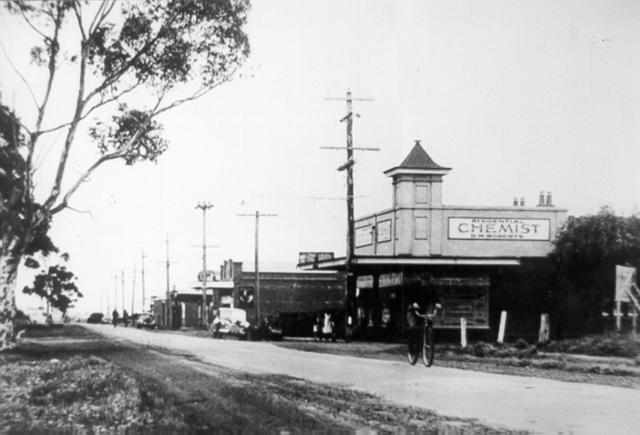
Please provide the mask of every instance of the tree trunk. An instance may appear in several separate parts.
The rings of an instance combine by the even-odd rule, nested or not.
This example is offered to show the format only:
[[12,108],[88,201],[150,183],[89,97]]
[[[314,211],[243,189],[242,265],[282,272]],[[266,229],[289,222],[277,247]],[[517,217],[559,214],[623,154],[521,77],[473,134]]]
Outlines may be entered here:
[[14,327],[14,319],[16,311],[15,302],[15,290],[18,266],[20,262],[20,257],[13,256],[10,254],[2,254],[0,257],[0,352],[14,347],[16,343]]

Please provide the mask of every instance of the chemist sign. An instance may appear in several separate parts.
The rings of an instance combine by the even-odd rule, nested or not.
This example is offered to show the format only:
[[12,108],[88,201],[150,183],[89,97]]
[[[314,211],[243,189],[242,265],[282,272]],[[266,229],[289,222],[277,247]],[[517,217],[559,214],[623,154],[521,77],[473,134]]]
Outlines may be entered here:
[[525,219],[503,218],[478,218],[450,217],[448,220],[448,239],[473,240],[542,241],[550,240],[550,223],[549,219]]

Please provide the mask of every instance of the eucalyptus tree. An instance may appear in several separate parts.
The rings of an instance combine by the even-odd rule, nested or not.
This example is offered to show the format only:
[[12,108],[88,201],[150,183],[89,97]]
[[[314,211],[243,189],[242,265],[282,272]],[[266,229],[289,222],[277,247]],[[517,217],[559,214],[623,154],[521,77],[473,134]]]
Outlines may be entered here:
[[[28,49],[32,68],[39,68],[45,80],[32,84],[28,74],[9,59],[33,102],[33,113],[16,114],[0,103],[0,169],[2,201],[0,205],[0,350],[11,347],[14,341],[15,289],[18,266],[28,256],[39,251],[48,252],[56,249],[47,234],[54,216],[69,207],[72,196],[106,162],[120,160],[129,165],[144,161],[154,161],[168,148],[157,116],[201,97],[233,77],[249,54],[249,44],[245,29],[249,7],[249,0],[152,0],[130,1],[104,0],[97,2],[66,0],[35,2],[16,0],[4,3],[11,18],[19,21],[26,31],[33,32],[39,43]],[[41,152],[47,135],[62,134],[63,142],[58,154],[46,158],[55,160],[54,174],[49,186],[42,190],[42,180],[38,179],[39,189],[46,192],[40,197],[34,194],[35,157]],[[84,171],[71,180],[68,171],[70,153],[74,147],[95,147],[94,159],[85,162]],[[60,122],[61,107],[53,103],[56,91],[71,89],[69,115]]]

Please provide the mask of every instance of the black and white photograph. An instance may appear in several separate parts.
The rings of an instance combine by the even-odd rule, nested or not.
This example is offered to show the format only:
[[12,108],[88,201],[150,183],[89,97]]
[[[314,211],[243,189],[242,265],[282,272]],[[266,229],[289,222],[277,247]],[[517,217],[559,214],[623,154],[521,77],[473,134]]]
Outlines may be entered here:
[[0,433],[247,433],[634,434],[640,432],[640,279],[640,1],[629,0],[0,0]]

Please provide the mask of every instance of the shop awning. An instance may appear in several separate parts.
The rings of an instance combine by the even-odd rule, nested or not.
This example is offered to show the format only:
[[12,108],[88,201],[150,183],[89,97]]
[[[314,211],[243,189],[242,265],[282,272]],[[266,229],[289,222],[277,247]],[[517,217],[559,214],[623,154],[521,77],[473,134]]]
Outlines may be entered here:
[[[355,268],[362,267],[389,266],[401,267],[404,266],[520,266],[520,258],[488,258],[442,257],[402,257],[358,256],[351,261]],[[319,261],[313,264],[301,264],[298,267],[304,270],[345,270],[345,257],[324,261]]]

